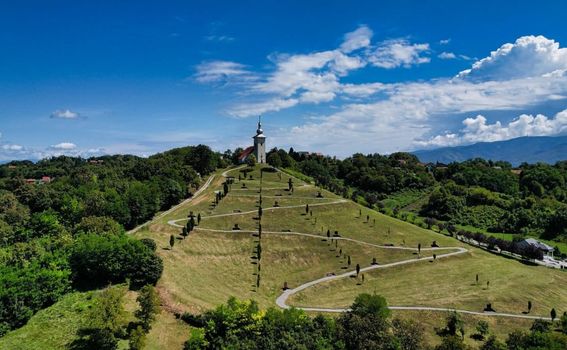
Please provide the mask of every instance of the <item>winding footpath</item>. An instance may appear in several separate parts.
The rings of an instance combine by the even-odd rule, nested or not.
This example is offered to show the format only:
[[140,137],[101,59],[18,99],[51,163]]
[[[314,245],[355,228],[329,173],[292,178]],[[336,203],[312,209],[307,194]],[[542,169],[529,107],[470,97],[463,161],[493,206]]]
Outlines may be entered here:
[[[479,312],[449,308],[418,306],[389,306],[388,308],[392,310],[409,310],[416,311],[455,312],[472,315],[505,317],[521,319],[535,319],[552,320],[548,317],[492,312]],[[280,308],[287,309],[292,308],[287,303],[288,299],[299,292],[316,285],[349,277],[356,273],[356,269],[341,274],[328,276],[309,281],[291,289],[284,290],[282,294],[276,299],[276,303]],[[415,263],[433,259],[433,256],[424,256],[385,264],[368,266],[360,269],[360,272],[364,272]],[[330,240],[341,240],[374,247],[381,249],[392,249],[417,251],[417,248],[404,247],[380,245],[345,237],[331,237]],[[436,255],[437,259],[445,258],[467,253],[468,249],[461,247],[441,247],[437,248],[421,248],[422,251],[456,250],[453,252]],[[202,187],[196,192],[194,196],[163,213],[155,219],[160,218],[166,215],[178,207],[187,203],[202,193],[211,183],[214,176],[213,174]],[[348,308],[294,307],[306,311],[339,313],[351,310]],[[279,235],[293,235],[321,239],[327,236],[298,232],[262,231],[265,233]],[[256,233],[256,230],[230,230],[212,229],[196,227],[195,230],[223,233]],[[212,215],[204,217],[202,219],[223,217],[227,216],[244,215],[257,213],[257,209],[252,211],[229,213]],[[310,207],[344,203],[349,201],[343,199],[322,203],[318,203],[310,204]],[[284,209],[300,208],[306,205],[296,205],[266,208],[264,211],[270,211]],[[177,228],[184,227],[177,222],[187,221],[186,217],[181,219],[169,220],[168,224]],[[228,173],[242,168],[244,166],[230,169],[220,174],[226,178]],[[257,196],[255,195],[237,195],[240,196]]]
[[[146,222],[128,231],[127,230],[127,234],[131,234],[136,232],[142,228],[159,219],[169,214],[180,207],[187,204],[191,202],[201,195],[210,185],[215,177],[215,174],[212,174],[200,188],[190,197],[186,199],[180,203],[174,206],[163,212],[157,216]],[[243,165],[238,167],[226,170],[220,175],[226,178],[229,172],[243,168],[246,165]]]

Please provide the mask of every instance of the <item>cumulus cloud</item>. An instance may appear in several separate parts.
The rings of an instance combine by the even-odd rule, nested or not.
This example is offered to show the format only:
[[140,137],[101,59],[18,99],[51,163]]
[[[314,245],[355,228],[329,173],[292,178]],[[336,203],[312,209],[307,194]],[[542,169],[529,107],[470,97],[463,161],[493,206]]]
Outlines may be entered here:
[[438,55],[438,57],[441,59],[446,59],[444,60],[451,59],[456,59],[457,57],[454,53],[450,52],[443,52]]
[[55,111],[51,113],[50,118],[57,119],[66,119],[68,120],[77,119],[81,117],[80,113],[72,111],[68,109],[61,109]]
[[430,51],[429,44],[425,43],[419,44],[412,44],[404,39],[396,39],[394,40],[389,40],[384,42],[370,55],[369,60],[374,66],[389,69],[400,67],[404,67],[407,68],[413,65],[417,65],[430,62],[430,57],[422,56]]
[[204,83],[226,82],[236,78],[240,80],[249,80],[254,76],[251,72],[247,70],[245,65],[236,62],[216,60],[214,61],[204,62],[196,66],[196,73],[194,74],[194,78],[197,82]]
[[[561,121],[562,115],[546,119],[542,116],[521,116],[514,122],[493,125],[482,118],[470,118],[463,130],[451,130],[441,133],[444,119],[459,114],[477,115],[485,111],[514,111],[543,104],[553,100],[567,99],[567,76],[563,59],[565,50],[552,40],[533,36],[520,38],[513,44],[505,44],[485,58],[475,62],[470,69],[455,76],[415,82],[385,83],[376,80],[357,83],[342,80],[358,69],[384,69],[405,68],[429,62],[432,51],[428,43],[412,43],[405,39],[388,40],[373,46],[371,29],[363,26],[345,36],[342,44],[337,49],[301,54],[284,54],[272,55],[273,70],[261,75],[244,89],[246,99],[232,106],[228,111],[232,116],[246,117],[289,108],[303,104],[327,104],[331,113],[312,115],[306,123],[300,123],[291,128],[272,133],[272,139],[279,144],[294,145],[344,156],[356,151],[369,152],[391,152],[410,149],[420,142],[425,146],[461,144],[473,140],[489,140],[527,134],[532,135],[560,130],[557,120]],[[465,56],[446,51],[438,56],[447,59],[471,59]],[[237,65],[237,70],[247,68]],[[439,134],[429,139],[430,134]],[[507,129],[495,131],[498,127]],[[330,105],[338,99],[339,103]]]
[[73,143],[67,142],[63,142],[58,144],[52,145],[51,144],[50,149],[55,150],[73,150],[77,148],[77,146]]
[[343,42],[340,47],[340,50],[347,53],[363,48],[368,47],[370,44],[373,33],[371,29],[364,25],[354,31],[349,33],[345,34]]
[[373,32],[368,26],[362,25],[355,30],[344,35],[342,43],[335,49],[302,54],[273,54],[268,57],[275,67],[269,73],[256,73],[250,70],[248,66],[236,62],[216,60],[198,64],[193,78],[200,83],[230,83],[242,85],[239,94],[244,100],[228,108],[227,113],[234,116],[242,117],[277,111],[301,104],[318,104],[333,101],[339,96],[352,97],[370,96],[377,90],[373,83],[357,88],[348,83],[344,88],[340,80],[355,70],[363,68],[371,64],[375,67],[389,69],[400,67],[408,68],[413,65],[429,62],[430,58],[424,55],[429,52],[429,44],[413,44],[405,39],[387,40],[376,46],[371,43]]
[[474,81],[487,81],[491,80],[496,81],[532,77],[537,77],[545,75],[563,75],[567,69],[567,48],[559,48],[559,43],[543,36],[524,36],[519,38],[513,43],[506,43],[486,57],[474,63],[472,67],[459,73],[457,77]]
[[442,45],[446,45],[450,43],[451,39],[449,38],[447,39],[443,39],[439,41],[439,44]]
[[541,114],[535,115],[536,116],[524,114],[506,124],[501,123],[500,121],[490,124],[483,115],[478,115],[473,118],[467,118],[462,122],[464,126],[458,133],[449,133],[435,136],[425,141],[418,141],[415,145],[426,147],[434,147],[453,146],[470,144],[478,142],[490,142],[506,140],[519,137],[528,136],[551,136],[560,134],[567,131],[567,110],[563,110],[551,118]]

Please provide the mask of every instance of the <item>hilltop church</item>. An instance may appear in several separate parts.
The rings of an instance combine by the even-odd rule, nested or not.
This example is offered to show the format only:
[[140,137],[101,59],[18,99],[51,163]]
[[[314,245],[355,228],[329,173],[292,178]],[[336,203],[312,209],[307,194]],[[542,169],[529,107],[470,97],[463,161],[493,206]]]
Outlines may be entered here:
[[247,159],[252,153],[255,157],[257,163],[262,163],[262,164],[266,163],[266,144],[265,146],[266,137],[263,133],[260,116],[258,122],[256,133],[253,137],[254,145],[247,148],[243,151],[239,157],[239,162],[242,163],[246,162]]

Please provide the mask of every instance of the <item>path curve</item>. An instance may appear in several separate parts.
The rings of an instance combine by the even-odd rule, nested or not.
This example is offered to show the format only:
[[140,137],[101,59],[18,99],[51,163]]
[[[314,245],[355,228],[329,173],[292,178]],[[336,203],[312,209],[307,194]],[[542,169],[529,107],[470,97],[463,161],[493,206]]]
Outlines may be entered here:
[[[432,311],[443,312],[455,312],[466,314],[485,316],[494,316],[527,319],[535,319],[552,320],[549,317],[492,312],[479,312],[450,308],[431,307],[421,306],[387,306],[392,310]],[[276,303],[280,308],[287,309],[292,307],[287,304],[287,300],[293,295],[301,291],[318,284],[349,277],[356,273],[356,269],[338,275],[328,276],[309,281],[295,288],[286,290],[276,299]],[[364,272],[415,263],[432,259],[434,256],[426,256],[380,265],[372,265],[360,269],[360,272]],[[416,248],[380,245],[345,237],[331,237],[331,240],[342,240],[383,249],[416,250]],[[454,249],[458,251],[437,255],[436,259],[440,259],[467,253],[468,249],[461,247],[439,247],[437,248],[422,248],[423,251],[430,251]],[[340,313],[350,311],[348,308],[293,307],[306,311]],[[326,238],[325,236],[306,233],[295,232],[262,231],[265,233],[283,235],[293,235],[317,238]],[[211,229],[196,227],[195,230],[225,233],[256,233],[256,231],[246,230],[229,230]],[[258,212],[255,210],[252,211],[220,214],[203,217],[203,219],[230,216],[251,214]],[[310,207],[315,206],[331,205],[348,202],[344,199],[331,202],[310,204]],[[286,209],[303,207],[306,205],[295,205],[291,206],[287,206],[267,208],[263,211],[271,210]],[[184,227],[176,222],[185,221],[188,219],[182,218],[183,219],[169,220],[168,224],[175,227]],[[200,189],[199,194],[209,185],[214,175],[208,179],[206,184]],[[230,169],[222,173],[223,178],[227,176],[228,172],[236,170],[242,167]],[[185,204],[197,196],[196,195],[178,205]],[[168,211],[172,211],[176,206]],[[158,217],[162,217],[165,213]]]
[[[228,213],[211,215],[207,216],[203,216],[202,219],[216,218],[221,217],[234,216],[258,213],[258,210],[250,210],[252,211],[238,212]],[[284,209],[301,208],[305,208],[305,203],[300,205],[283,206],[277,207],[272,207],[263,209],[263,212]],[[334,201],[323,203],[314,203],[309,205],[309,207],[314,207],[326,205],[338,204],[347,202],[347,200],[342,199]],[[177,222],[187,221],[189,218],[183,218],[179,219],[169,220],[168,224],[175,227],[182,228],[182,225],[177,224]]]
[[[197,190],[192,196],[188,198],[176,205],[163,212],[157,216],[134,228],[128,231],[127,230],[127,234],[131,234],[136,232],[140,229],[146,226],[152,222],[163,217],[167,215],[181,206],[191,202],[201,195],[211,184],[216,174],[212,174],[201,187],[197,189]],[[239,166],[235,168],[225,170],[220,176],[226,177],[229,172],[240,169],[246,165],[242,165],[244,166]]]

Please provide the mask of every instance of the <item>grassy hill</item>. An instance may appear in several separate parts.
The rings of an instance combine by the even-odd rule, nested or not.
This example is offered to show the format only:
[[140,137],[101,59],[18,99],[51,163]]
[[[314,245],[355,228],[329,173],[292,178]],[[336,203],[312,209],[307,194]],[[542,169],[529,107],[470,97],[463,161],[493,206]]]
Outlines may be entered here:
[[[216,206],[212,205],[215,190],[221,189],[224,178],[218,172],[209,188],[198,198],[176,209],[135,234],[138,238],[149,237],[157,241],[165,266],[164,273],[158,285],[162,300],[170,312],[201,312],[226,301],[230,295],[243,299],[254,298],[263,307],[275,306],[275,299],[281,294],[284,281],[291,288],[329,274],[339,274],[353,269],[357,263],[363,267],[370,266],[374,257],[379,264],[416,258],[417,252],[410,250],[378,248],[372,245],[388,245],[416,248],[419,243],[425,248],[435,241],[441,247],[467,247],[468,253],[432,262],[424,261],[367,273],[365,282],[347,278],[308,288],[290,299],[291,305],[339,307],[349,305],[359,292],[376,292],[384,295],[392,305],[439,306],[480,312],[489,301],[497,311],[522,315],[528,300],[535,304],[531,314],[547,316],[552,306],[561,311],[567,306],[567,296],[561,288],[567,283],[567,274],[561,271],[526,265],[467,246],[454,239],[369,210],[295,178],[293,194],[286,190],[290,174],[264,172],[262,180],[262,251],[260,288],[255,288],[258,270],[255,255],[260,178],[260,167],[249,174],[253,178],[235,182],[227,196]],[[173,225],[184,225],[190,211],[201,214],[202,220],[198,228],[184,240],[178,239],[172,251],[168,247],[170,234],[178,235],[182,229]],[[497,334],[503,335],[516,326],[525,328],[531,321],[491,317],[491,322]],[[427,325],[432,341],[433,327],[442,326],[443,312],[428,319]],[[360,242],[340,240],[336,243],[325,238],[327,230]],[[466,316],[472,329],[478,319],[489,316]],[[415,311],[395,311],[401,315],[416,315]],[[316,235],[310,237],[293,235],[287,231]],[[149,336],[152,342],[163,345],[168,339],[157,340]],[[477,272],[481,277],[482,286],[474,283]],[[352,263],[349,268],[344,255],[350,255]],[[228,174],[238,177],[238,169]],[[304,204],[309,204],[310,212],[306,213]],[[437,254],[455,250],[445,248]],[[490,287],[486,289],[485,280],[490,280]],[[236,223],[241,230],[231,230]],[[323,198],[316,197],[320,191]]]
[[[157,241],[159,254],[164,260],[164,273],[157,287],[164,307],[147,338],[147,349],[177,349],[189,336],[190,326],[175,318],[174,314],[185,312],[200,313],[226,301],[229,296],[257,300],[261,307],[273,307],[286,281],[289,289],[328,275],[340,275],[360,264],[362,268],[370,266],[374,258],[379,265],[409,260],[409,264],[366,272],[364,282],[359,278],[343,278],[313,286],[291,296],[287,304],[300,307],[348,307],[359,292],[382,293],[393,306],[419,306],[453,308],[479,312],[490,302],[495,310],[522,316],[529,299],[533,304],[531,315],[547,316],[552,306],[562,313],[567,305],[567,296],[563,289],[567,282],[567,274],[561,271],[528,265],[485,252],[448,237],[375,212],[286,174],[264,172],[262,176],[262,257],[259,272],[257,256],[260,167],[256,167],[245,179],[232,184],[228,195],[217,205],[213,205],[214,192],[222,189],[225,178],[221,171],[215,173],[210,186],[195,198],[158,217],[150,224],[133,233],[137,238],[149,237]],[[54,305],[38,313],[23,327],[0,339],[0,349],[60,349],[73,340],[98,292],[71,293]],[[477,315],[463,315],[469,335],[479,320],[486,320],[495,334],[503,338],[514,328],[528,328],[533,320]],[[393,310],[396,317],[420,320],[426,328],[426,336],[431,344],[439,341],[434,329],[443,325],[446,313],[433,311]],[[424,247],[421,256],[429,256],[434,252],[426,251],[434,241],[440,246],[437,255],[456,251],[461,246],[469,252],[448,258],[418,260],[417,245]],[[200,224],[185,240],[179,235],[190,211],[203,217]],[[136,307],[134,291],[126,295],[127,310],[133,311]],[[177,238],[173,249],[169,249],[169,238],[173,233]],[[337,239],[327,239],[327,230],[340,235]],[[238,177],[240,169],[234,169],[224,174]],[[294,192],[287,191],[290,176],[294,184]],[[258,272],[261,276],[260,287],[256,285]],[[475,283],[476,273],[480,278],[480,284]],[[237,223],[241,230],[231,230]],[[124,340],[120,345],[124,349],[127,345]]]

